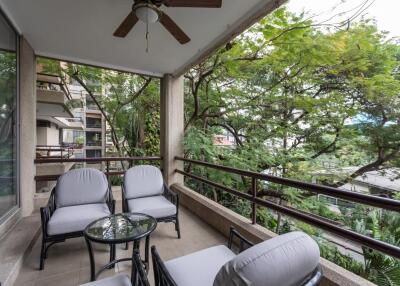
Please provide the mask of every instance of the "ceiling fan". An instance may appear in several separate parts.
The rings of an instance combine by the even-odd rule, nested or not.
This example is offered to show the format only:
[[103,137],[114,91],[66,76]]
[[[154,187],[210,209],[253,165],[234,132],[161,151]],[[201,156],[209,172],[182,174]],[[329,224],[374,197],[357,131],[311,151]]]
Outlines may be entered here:
[[190,39],[186,34],[165,12],[160,9],[161,5],[168,7],[181,7],[204,8],[220,8],[222,4],[222,0],[134,0],[132,10],[120,25],[114,33],[114,36],[124,38],[129,33],[136,23],[140,20],[148,24],[153,23],[160,22],[172,35],[179,43],[184,44],[188,43]]

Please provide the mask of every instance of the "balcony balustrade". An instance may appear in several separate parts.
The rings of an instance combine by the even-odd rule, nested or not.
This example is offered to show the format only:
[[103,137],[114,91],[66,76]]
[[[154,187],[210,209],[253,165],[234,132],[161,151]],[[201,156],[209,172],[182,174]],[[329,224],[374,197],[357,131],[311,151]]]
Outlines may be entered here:
[[[335,188],[283,178],[213,164],[201,161],[192,160],[181,157],[176,157],[175,160],[185,162],[186,166],[199,166],[225,172],[250,178],[251,182],[251,191],[247,192],[243,192],[224,186],[218,182],[214,182],[191,172],[177,169],[174,171],[188,178],[187,179],[211,186],[220,192],[225,192],[233,195],[250,203],[252,211],[250,221],[242,216],[241,223],[243,228],[247,229],[253,225],[259,230],[256,217],[257,213],[257,208],[265,207],[297,220],[301,221],[354,243],[360,245],[379,251],[395,258],[400,258],[400,248],[394,245],[355,232],[334,222],[314,214],[306,213],[288,206],[283,206],[271,201],[259,198],[256,196],[258,183],[262,181],[272,182],[284,186],[289,186],[295,188],[300,191],[306,191],[316,194],[322,194],[342,199],[349,202],[365,204],[370,206],[398,212],[400,211],[400,201],[390,199],[346,191]],[[138,163],[148,163],[152,164],[163,159],[155,155],[154,157],[79,158],[70,158],[58,159],[46,158],[34,160],[36,164],[42,164],[58,162],[92,162],[103,163],[105,167],[104,171],[107,176],[120,176],[124,174],[124,169],[117,170],[114,168],[111,170],[110,166],[116,163],[128,162],[128,167]],[[189,201],[187,194],[181,193],[184,197],[183,206],[189,209],[183,212],[188,214],[192,211],[198,215],[202,212],[196,211],[199,207],[192,197]],[[216,215],[209,212],[206,217],[199,216],[204,221],[210,224],[205,227],[207,233],[214,226],[207,217],[212,217]],[[59,175],[53,175],[51,176],[35,176],[36,181],[56,180]],[[180,194],[180,186],[173,186],[171,187]],[[195,245],[191,246],[187,245],[188,249],[192,249]],[[224,219],[228,219],[230,215],[226,215]],[[206,235],[203,240],[208,240]],[[197,197],[203,197],[199,193]],[[355,283],[354,285],[363,285]],[[192,168],[184,168],[187,170]],[[166,240],[171,238],[163,238]]]

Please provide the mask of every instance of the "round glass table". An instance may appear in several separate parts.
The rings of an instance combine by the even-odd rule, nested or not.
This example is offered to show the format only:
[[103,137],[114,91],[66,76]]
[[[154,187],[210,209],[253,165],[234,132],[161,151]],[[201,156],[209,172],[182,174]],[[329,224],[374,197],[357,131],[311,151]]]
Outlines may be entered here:
[[[145,237],[145,258],[144,263],[148,269],[149,257],[149,250],[150,234],[153,232],[157,225],[156,219],[147,215],[139,213],[120,213],[101,218],[91,223],[85,228],[84,233],[85,240],[89,251],[91,274],[91,281],[94,281],[99,274],[106,269],[113,267],[116,263],[124,261],[132,261],[132,258],[115,259],[115,248],[116,244],[134,242],[133,251],[139,248],[141,239]],[[104,266],[96,273],[95,270],[95,262],[93,253],[92,242],[110,245],[110,262]]]

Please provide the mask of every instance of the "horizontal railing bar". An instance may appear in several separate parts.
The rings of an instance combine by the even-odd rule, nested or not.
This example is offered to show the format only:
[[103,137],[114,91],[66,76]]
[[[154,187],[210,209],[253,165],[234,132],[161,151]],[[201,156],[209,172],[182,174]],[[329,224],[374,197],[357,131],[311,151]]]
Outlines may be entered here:
[[[36,182],[43,181],[57,181],[58,179],[62,174],[57,174],[55,175],[38,175],[34,177],[34,178]],[[110,172],[105,172],[103,173],[107,176],[120,175],[124,175],[125,173],[125,171],[108,171]],[[162,167],[160,170],[161,171],[163,171]]]
[[[34,177],[34,178],[36,182],[45,181],[57,181],[58,179],[62,174],[57,174],[55,175],[38,175]],[[103,173],[107,176],[118,175],[122,175],[126,172],[122,171],[112,171],[108,172],[105,172]]]
[[35,159],[34,162],[35,164],[50,163],[60,163],[73,162],[77,163],[82,162],[111,162],[116,161],[114,162],[123,161],[155,161],[162,160],[162,157],[158,156],[151,156],[149,157],[110,157],[88,158],[82,158],[50,159]]
[[216,188],[238,196],[256,204],[276,211],[307,223],[329,232],[376,250],[396,258],[400,259],[400,248],[396,246],[375,239],[344,228],[340,226],[324,221],[324,220],[303,212],[287,207],[276,204],[275,203],[258,198],[254,198],[250,195],[227,187],[204,178],[176,169],[176,172],[191,178],[213,186]]
[[175,157],[175,159],[223,171],[271,182],[312,192],[336,197],[350,201],[360,203],[393,211],[400,212],[400,201],[387,198],[380,197],[342,190],[337,188],[320,185],[311,183],[273,176],[250,171],[247,171],[231,167],[223,166],[201,161],[188,159],[181,157]]

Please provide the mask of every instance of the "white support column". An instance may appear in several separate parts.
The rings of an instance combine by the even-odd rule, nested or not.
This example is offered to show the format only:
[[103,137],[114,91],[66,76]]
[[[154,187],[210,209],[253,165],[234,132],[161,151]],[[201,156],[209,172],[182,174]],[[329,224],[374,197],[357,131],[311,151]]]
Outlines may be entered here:
[[183,176],[175,173],[175,169],[183,170],[183,162],[175,160],[175,156],[183,156],[184,117],[184,80],[182,76],[177,78],[175,78],[170,75],[165,75],[161,81],[161,108],[160,112],[161,140],[161,155],[163,158],[163,162],[162,166],[165,180],[169,186],[170,185],[177,183],[183,184]]
[[19,173],[20,187],[20,200],[22,216],[27,216],[31,214],[34,208],[34,195],[36,188],[34,177],[36,172],[36,169],[34,164],[36,143],[36,59],[33,49],[25,39],[21,37],[20,46],[20,110],[19,114],[20,124],[20,169]]

